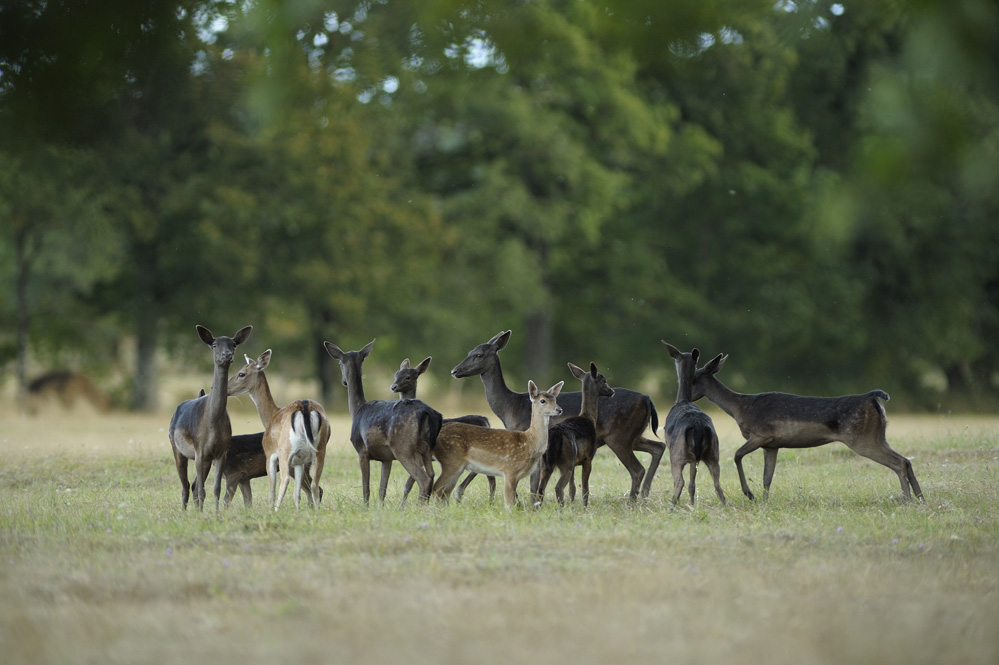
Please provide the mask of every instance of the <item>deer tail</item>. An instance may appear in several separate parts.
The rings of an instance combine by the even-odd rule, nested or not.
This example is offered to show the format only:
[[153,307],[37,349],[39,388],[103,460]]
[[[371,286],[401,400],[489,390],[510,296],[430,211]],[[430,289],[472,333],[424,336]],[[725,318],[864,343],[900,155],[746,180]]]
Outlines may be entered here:
[[305,439],[313,450],[317,450],[315,439],[315,431],[319,418],[312,418],[319,415],[311,409],[311,403],[307,400],[301,400],[292,416],[292,428],[298,436]]
[[650,419],[653,435],[653,436],[658,437],[657,430],[658,432],[658,415],[653,402],[652,403],[651,397],[647,399],[650,411]]
[[701,461],[704,450],[705,449],[704,442],[706,430],[703,426],[696,426],[687,431],[688,441],[690,442],[694,458],[697,462]]

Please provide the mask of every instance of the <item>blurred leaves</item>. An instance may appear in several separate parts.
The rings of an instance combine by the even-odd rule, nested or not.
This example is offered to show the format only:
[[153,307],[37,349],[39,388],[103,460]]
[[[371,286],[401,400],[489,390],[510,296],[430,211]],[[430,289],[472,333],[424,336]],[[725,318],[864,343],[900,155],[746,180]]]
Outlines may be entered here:
[[[348,347],[379,337],[380,363],[428,353],[452,358],[506,327],[517,332],[507,354],[510,373],[560,378],[564,361],[596,361],[618,384],[671,379],[657,339],[732,354],[733,382],[745,389],[851,393],[874,386],[909,394],[913,403],[934,407],[941,396],[921,386],[926,372],[944,373],[949,388],[965,395],[994,395],[999,357],[999,230],[999,17],[987,0],[851,3],[702,2],[405,2],[340,0],[68,3],[21,0],[0,7],[0,226],[4,284],[15,281],[13,239],[29,230],[38,249],[29,285],[32,353],[38,364],[67,363],[65,333],[76,321],[89,320],[103,339],[131,338],[184,355],[197,352],[194,323],[227,330],[254,323],[254,352],[273,346],[288,372],[319,375],[328,394],[338,379],[317,346],[324,337]],[[113,365],[131,362],[106,342],[90,352]],[[3,321],[16,319],[14,300],[1,300]]]

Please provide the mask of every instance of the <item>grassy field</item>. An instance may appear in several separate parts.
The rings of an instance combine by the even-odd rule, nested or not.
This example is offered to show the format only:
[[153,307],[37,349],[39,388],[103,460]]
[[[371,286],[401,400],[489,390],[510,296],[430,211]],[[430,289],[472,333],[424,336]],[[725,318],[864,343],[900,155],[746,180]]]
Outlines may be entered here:
[[[902,504],[896,475],[838,445],[780,454],[771,497],[752,503],[742,496],[731,456],[741,442],[729,418],[715,415],[722,437],[722,482],[730,504],[721,508],[703,469],[695,508],[668,506],[668,464],[665,459],[650,500],[629,506],[625,471],[605,448],[597,455],[590,510],[547,503],[538,510],[505,511],[501,500],[489,504],[484,481],[473,485],[462,504],[398,506],[404,474],[397,465],[386,506],[362,507],[355,454],[347,441],[348,423],[337,417],[323,481],[326,492],[321,510],[296,513],[288,500],[279,515],[266,510],[266,479],[253,481],[257,504],[246,510],[239,498],[223,515],[180,511],[180,492],[165,430],[170,416],[48,417],[29,419],[0,414],[0,647],[4,663],[163,663],[191,657],[230,662],[492,663],[509,662],[988,663],[999,663],[999,419],[954,416],[890,417],[889,441],[912,461],[927,501]],[[761,489],[762,454],[745,459],[753,489]],[[253,413],[233,415],[237,433],[258,427]]]

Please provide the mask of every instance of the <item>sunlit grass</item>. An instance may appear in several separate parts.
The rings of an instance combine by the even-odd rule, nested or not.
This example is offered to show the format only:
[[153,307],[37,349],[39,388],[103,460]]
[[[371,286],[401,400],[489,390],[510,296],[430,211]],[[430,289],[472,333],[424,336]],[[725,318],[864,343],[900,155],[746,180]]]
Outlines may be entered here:
[[[484,479],[477,480],[461,503],[399,506],[404,473],[396,466],[385,505],[362,506],[356,457],[342,442],[331,448],[323,481],[326,492],[321,510],[296,512],[288,498],[279,514],[266,508],[267,480],[254,480],[255,505],[246,509],[239,497],[221,514],[181,510],[179,484],[169,451],[158,445],[160,422],[131,417],[101,435],[119,438],[107,453],[77,442],[79,424],[50,422],[44,430],[11,427],[0,433],[8,452],[0,473],[0,642],[7,662],[161,662],[192,655],[256,662],[291,658],[321,661],[492,662],[500,652],[516,660],[594,662],[678,659],[686,663],[741,659],[764,662],[995,662],[999,652],[999,542],[997,425],[928,438],[910,434],[892,438],[894,447],[912,458],[927,501],[902,503],[896,475],[836,444],[816,449],[781,452],[770,496],[751,502],[742,495],[731,457],[740,441],[723,435],[723,485],[729,505],[719,505],[706,471],[698,475],[698,503],[670,505],[666,459],[647,501],[629,505],[624,468],[604,449],[593,469],[591,506],[558,506],[550,496],[540,508],[505,509],[500,495],[490,504]],[[761,495],[762,455],[745,458],[751,488]],[[34,436],[68,441],[66,452],[50,445],[23,445]]]

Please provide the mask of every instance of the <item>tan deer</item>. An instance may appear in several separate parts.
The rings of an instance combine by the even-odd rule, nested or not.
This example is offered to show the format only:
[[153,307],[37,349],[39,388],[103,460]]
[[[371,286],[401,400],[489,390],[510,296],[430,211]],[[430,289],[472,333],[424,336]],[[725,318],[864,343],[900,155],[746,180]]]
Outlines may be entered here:
[[457,422],[445,424],[441,429],[434,453],[441,465],[441,471],[432,491],[441,500],[451,493],[462,471],[467,470],[492,476],[502,475],[505,480],[505,501],[508,509],[512,508],[517,498],[516,489],[520,480],[530,474],[537,466],[548,445],[548,428],[550,419],[561,414],[563,410],[557,404],[556,399],[564,383],[559,382],[547,391],[540,391],[533,381],[528,381],[528,393],[532,408],[530,424],[526,431],[488,429]]
[[[262,440],[263,451],[267,462],[267,471],[270,481],[272,507],[278,508],[290,481],[292,468],[295,474],[295,487],[294,496],[297,508],[300,504],[300,494],[304,478],[307,489],[307,498],[310,504],[318,506],[321,498],[320,481],[324,464],[326,448],[330,435],[330,423],[321,403],[311,400],[298,400],[282,408],[278,407],[272,396],[264,370],[269,364],[273,352],[268,348],[255,361],[245,355],[246,364],[228,384],[228,394],[232,396],[248,393],[255,405],[265,429]],[[282,478],[281,492],[277,493],[278,471]],[[313,477],[310,484],[307,477],[310,471]]]

